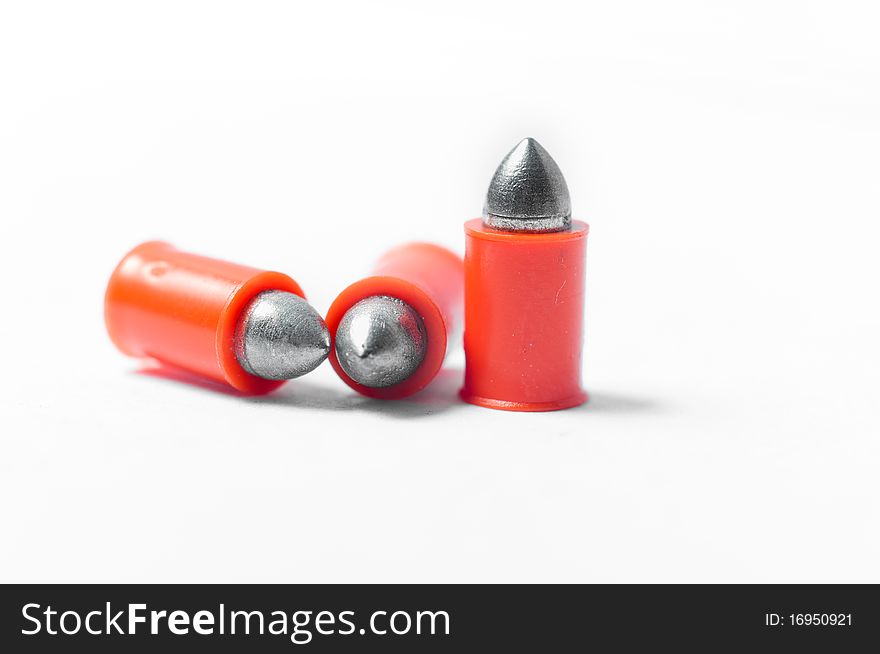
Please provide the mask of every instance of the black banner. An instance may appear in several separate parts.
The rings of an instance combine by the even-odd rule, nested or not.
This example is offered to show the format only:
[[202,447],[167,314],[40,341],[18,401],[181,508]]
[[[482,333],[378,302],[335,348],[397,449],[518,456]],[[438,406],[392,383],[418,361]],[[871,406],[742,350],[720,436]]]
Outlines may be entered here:
[[0,652],[88,651],[93,652],[296,652],[581,651],[628,651],[647,648],[668,651],[705,651],[743,647],[783,651],[861,651],[878,646],[880,606],[876,586],[808,585],[770,586],[743,585],[605,586],[496,585],[492,586],[434,585],[23,585],[0,588]]

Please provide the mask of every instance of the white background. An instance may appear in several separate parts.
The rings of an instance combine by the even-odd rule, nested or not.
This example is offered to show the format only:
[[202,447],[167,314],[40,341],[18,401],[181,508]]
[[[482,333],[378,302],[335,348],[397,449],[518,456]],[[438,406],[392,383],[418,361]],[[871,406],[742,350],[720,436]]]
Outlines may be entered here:
[[[469,2],[426,7],[411,2],[351,3],[6,3],[0,11],[0,275],[2,286],[0,421],[0,581],[484,582],[488,581],[879,582],[880,268],[880,16],[869,2]],[[120,256],[140,241],[159,237],[192,251],[290,273],[322,313],[342,287],[364,275],[384,248],[411,239],[433,240],[462,252],[462,222],[479,214],[487,182],[503,155],[525,135],[537,137],[566,173],[577,218],[590,222],[585,380],[593,400],[582,408],[551,414],[507,414],[458,403],[461,356],[422,397],[385,404],[354,395],[326,365],[266,399],[249,400],[143,374],[110,345],[102,323],[103,285]]]

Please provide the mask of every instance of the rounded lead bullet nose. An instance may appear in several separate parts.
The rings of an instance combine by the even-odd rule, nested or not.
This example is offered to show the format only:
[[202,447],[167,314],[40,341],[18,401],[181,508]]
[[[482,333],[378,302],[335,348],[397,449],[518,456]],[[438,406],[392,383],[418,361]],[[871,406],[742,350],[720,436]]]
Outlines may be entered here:
[[567,184],[559,167],[546,150],[534,138],[525,138],[505,157],[495,172],[488,189],[484,210],[483,221],[486,226],[507,231],[555,232],[569,229],[571,225],[571,204]]
[[234,347],[236,358],[246,371],[261,378],[275,380],[284,380],[296,378],[313,370],[330,354],[330,335],[322,318],[309,303],[296,294],[284,291],[270,290],[258,294],[246,307],[236,328]]
[[343,316],[335,336],[335,350],[340,365],[347,375],[357,383],[372,388],[388,387],[406,380],[419,368],[425,356],[427,348],[427,338],[423,322],[415,310],[408,304],[396,298],[385,296],[372,296],[357,302]]

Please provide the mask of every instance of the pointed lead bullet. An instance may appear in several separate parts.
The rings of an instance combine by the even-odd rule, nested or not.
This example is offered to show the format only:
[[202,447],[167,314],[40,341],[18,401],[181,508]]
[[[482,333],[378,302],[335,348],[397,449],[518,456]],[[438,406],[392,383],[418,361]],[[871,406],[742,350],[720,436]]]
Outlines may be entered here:
[[427,337],[423,322],[416,311],[408,304],[399,299],[386,296],[372,296],[359,301],[346,311],[336,332],[335,341],[335,351],[339,364],[350,378],[359,384],[371,388],[383,388],[395,385],[409,378],[419,367],[424,359],[427,348]]
[[505,231],[524,232],[554,232],[568,230],[571,226],[571,204],[567,184],[559,167],[546,150],[534,138],[525,138],[506,156],[496,170],[489,186],[483,213],[483,222],[486,226]]
[[243,312],[235,330],[234,351],[237,359],[246,371],[263,379],[276,380],[287,380],[301,376],[313,370],[326,359],[330,350],[330,335],[322,318],[310,304],[294,293],[270,289],[261,293],[252,299]]

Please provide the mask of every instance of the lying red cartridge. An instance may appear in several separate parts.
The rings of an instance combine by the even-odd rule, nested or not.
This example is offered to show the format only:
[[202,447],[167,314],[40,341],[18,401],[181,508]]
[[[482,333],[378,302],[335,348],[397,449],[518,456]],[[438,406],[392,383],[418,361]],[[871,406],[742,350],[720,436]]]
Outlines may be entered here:
[[329,361],[344,382],[362,394],[377,399],[399,399],[417,392],[426,386],[436,375],[443,363],[451,335],[460,323],[463,288],[463,264],[460,257],[447,249],[429,243],[412,243],[392,249],[379,260],[371,276],[352,284],[337,297],[327,313],[326,322],[334,342]]
[[146,242],[136,247],[124,257],[111,275],[105,295],[105,322],[110,337],[121,351],[134,357],[147,357],[229,385],[245,394],[268,393],[286,380],[305,374],[321,363],[329,351],[329,335],[319,314],[306,302],[301,287],[288,276],[180,251],[165,242]]

